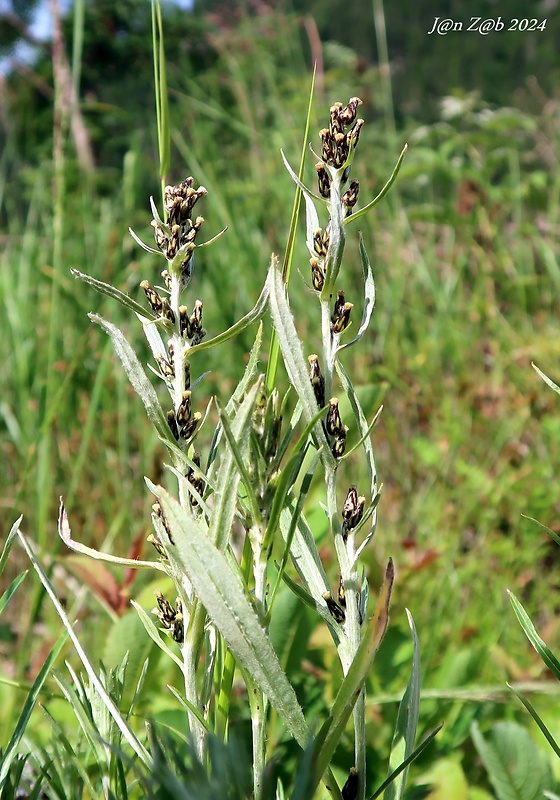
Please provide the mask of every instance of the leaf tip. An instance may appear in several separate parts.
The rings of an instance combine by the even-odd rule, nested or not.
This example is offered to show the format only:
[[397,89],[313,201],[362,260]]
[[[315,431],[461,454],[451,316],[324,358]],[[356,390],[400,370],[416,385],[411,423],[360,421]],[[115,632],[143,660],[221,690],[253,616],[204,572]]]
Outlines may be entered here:
[[72,542],[71,531],[62,495],[60,498],[58,521],[58,532],[60,537],[67,546],[70,546],[71,540]]

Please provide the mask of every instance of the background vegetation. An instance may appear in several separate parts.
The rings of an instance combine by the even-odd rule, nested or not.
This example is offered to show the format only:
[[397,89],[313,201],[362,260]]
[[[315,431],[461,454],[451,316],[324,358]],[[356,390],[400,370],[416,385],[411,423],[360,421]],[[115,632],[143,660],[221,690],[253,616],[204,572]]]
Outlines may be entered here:
[[[368,710],[372,752],[384,761],[411,653],[404,608],[413,610],[420,637],[425,695],[420,717],[423,732],[443,720],[446,727],[416,767],[414,780],[447,797],[487,797],[493,791],[469,735],[474,720],[486,731],[497,721],[526,719],[504,686],[507,680],[539,688],[532,700],[558,734],[558,693],[515,621],[504,590],[515,590],[551,646],[558,642],[558,550],[528,517],[536,517],[557,532],[560,422],[556,398],[531,369],[532,360],[554,378],[560,356],[559,318],[560,81],[557,53],[559,3],[534,4],[530,14],[549,20],[544,32],[427,37],[435,12],[425,4],[391,3],[385,8],[386,41],[381,33],[381,4],[316,2],[223,4],[200,0],[191,14],[169,5],[165,21],[173,135],[171,183],[191,174],[210,191],[204,215],[215,233],[228,224],[228,233],[197,264],[194,292],[205,301],[205,328],[216,333],[252,307],[265,277],[271,251],[283,252],[294,189],[278,155],[280,146],[296,164],[313,59],[320,64],[312,130],[319,128],[331,103],[358,94],[367,123],[361,141],[361,197],[378,191],[406,140],[410,147],[396,187],[363,228],[378,288],[373,330],[352,367],[368,414],[385,405],[373,439],[383,488],[377,537],[369,553],[371,573],[392,554],[398,568],[392,623],[370,684],[375,698]],[[84,40],[76,43],[71,12],[62,21],[67,69],[78,89],[82,136],[59,115],[64,103],[48,49],[3,77],[0,173],[0,381],[0,497],[6,534],[19,512],[40,550],[89,650],[113,668],[130,648],[139,665],[150,648],[128,606],[130,596],[150,608],[154,586],[134,575],[100,573],[76,556],[57,555],[56,506],[62,493],[80,539],[123,554],[140,552],[149,529],[149,498],[142,487],[144,474],[156,482],[161,453],[144,420],[144,412],[115,362],[110,342],[84,316],[109,304],[70,276],[72,266],[138,296],[138,284],[154,266],[127,236],[128,225],[149,239],[147,200],[158,188],[149,4],[98,0],[85,4]],[[17,593],[0,626],[0,729],[9,732],[31,681],[59,633],[57,620],[29,575],[26,593]],[[332,670],[325,632],[296,607],[290,620],[298,634],[285,654],[306,706],[329,704]],[[242,374],[251,332],[209,356],[204,392],[225,397]],[[169,681],[170,665],[154,661],[142,696],[144,714],[168,723],[177,714],[174,699],[160,689]],[[299,323],[305,329],[308,300],[304,291],[293,299]],[[48,711],[70,725],[62,702],[45,694]],[[462,19],[460,4],[449,2],[436,9],[439,16]],[[106,313],[132,336],[136,335],[118,306]],[[51,731],[38,715],[32,735],[45,744]],[[481,0],[475,14],[495,18],[501,9]],[[22,555],[13,553],[8,579],[27,565]],[[510,2],[506,15],[524,17],[522,3]],[[359,276],[358,253],[344,268]],[[305,275],[307,258],[299,241],[299,262]],[[322,512],[317,509],[317,536],[321,537]]]

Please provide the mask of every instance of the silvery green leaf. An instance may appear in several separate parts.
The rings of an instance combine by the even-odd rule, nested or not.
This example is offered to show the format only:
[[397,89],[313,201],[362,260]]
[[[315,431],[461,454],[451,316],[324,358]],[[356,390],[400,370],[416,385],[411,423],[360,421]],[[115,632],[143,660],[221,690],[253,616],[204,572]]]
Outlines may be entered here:
[[[228,544],[237,506],[237,492],[240,480],[240,475],[236,465],[236,460],[231,448],[227,448],[223,454],[220,460],[216,482],[215,503],[210,526],[209,535],[209,540],[223,552]],[[260,389],[260,382],[257,382],[246,397],[237,411],[231,423],[231,433],[238,445],[239,451],[243,457],[249,442],[251,431],[251,424],[257,396]]]
[[225,226],[220,232],[204,242],[200,243],[196,245],[196,249],[204,248],[212,244],[224,234],[228,231],[228,226]]
[[[308,369],[305,362],[301,341],[298,335],[290,309],[277,258],[273,258],[268,277],[268,282],[270,289],[270,308],[273,321],[284,362],[290,380],[301,403],[303,416],[306,423],[310,423],[316,416],[319,409],[309,378]],[[318,421],[313,430],[313,436],[317,449],[321,449],[323,463],[331,472],[336,466],[322,426]]]
[[113,286],[98,280],[92,277],[82,273],[76,269],[71,269],[70,272],[74,277],[83,281],[92,286],[99,292],[115,299],[127,308],[146,317],[156,318],[152,312],[146,309],[140,304],[124,293],[120,291]]
[[133,387],[143,401],[148,416],[160,436],[165,440],[170,438],[171,434],[167,420],[162,410],[154,388],[148,379],[134,351],[120,330],[111,323],[96,314],[89,314],[90,319],[100,325],[111,337],[115,350],[121,361],[129,379]]
[[[304,503],[310,488],[311,484],[320,455],[316,451],[308,466],[302,481],[298,497],[295,506],[289,505],[293,510],[290,524],[284,536],[284,550],[275,583],[270,595],[268,611],[269,616],[271,613],[275,598],[282,580],[287,564],[290,559],[292,551],[292,544],[295,533],[298,520],[302,514]],[[287,493],[284,498],[280,512],[290,504],[286,501]],[[307,451],[307,447],[302,454],[305,455]]]
[[320,228],[319,218],[314,204],[313,199],[325,203],[324,199],[310,192],[300,180],[289,164],[282,150],[281,154],[284,164],[290,175],[296,184],[302,190],[306,205],[306,244],[311,256],[316,256],[313,243],[313,232]]
[[156,223],[161,226],[167,227],[161,219],[155,202],[153,196],[150,196],[150,206],[152,213],[153,218]]
[[401,152],[396,164],[390,177],[377,196],[364,207],[354,212],[345,219],[344,223],[348,224],[364,215],[380,201],[386,195],[396,179],[408,147],[406,143]]
[[145,315],[137,314],[138,318],[143,326],[144,333],[154,357],[159,356],[165,356],[167,349],[160,334],[158,327],[154,320],[147,319]]
[[227,330],[208,340],[204,340],[189,349],[189,356],[196,352],[204,350],[224,342],[237,335],[254,322],[260,319],[263,315],[266,309],[269,289],[266,283],[254,307],[242,318]]
[[181,660],[173,650],[168,646],[151,616],[135,601],[131,599],[131,603],[135,609],[148,635],[163,652],[173,661],[174,661],[182,672],[183,664]]
[[367,613],[367,608],[369,592],[369,587],[366,574],[365,568],[363,568],[362,573],[361,588],[359,596],[359,607],[361,619],[366,619]]
[[374,416],[372,420],[368,425],[366,429],[362,434],[360,438],[351,448],[347,450],[342,458],[346,459],[350,456],[367,440],[369,440],[370,435],[378,420],[383,410],[383,406],[380,406]]
[[306,455],[309,436],[313,427],[323,414],[321,409],[313,420],[309,422],[294,446],[292,455],[280,473],[276,484],[275,491],[267,525],[267,529],[263,541],[263,548],[265,548],[276,532],[281,512],[284,507],[287,496],[296,480]]
[[370,478],[370,486],[372,498],[375,498],[377,494],[377,476],[373,448],[370,438],[367,434],[369,426],[353,386],[341,362],[337,358],[336,365],[336,370],[340,379],[345,392],[348,397],[356,419],[361,435],[365,437],[362,442],[366,456]]
[[[226,406],[226,411],[230,416],[241,402],[249,387],[255,378],[259,361],[262,338],[263,326],[261,321],[258,328],[254,343],[251,350],[248,362],[243,375],[236,388],[232,394]],[[219,443],[223,433],[221,424],[218,424],[213,435],[209,450],[208,461],[208,471],[216,458]]]
[[[246,462],[245,455],[246,448],[241,449],[231,428],[227,415],[217,406],[224,435],[232,455],[236,467],[243,485],[249,510],[254,522],[260,527],[262,523],[262,517],[260,503],[253,486]],[[249,441],[249,435],[242,436],[241,443],[243,445]],[[249,420],[246,429],[250,435],[251,420]],[[251,411],[254,412],[254,404]],[[242,429],[241,434],[245,433]]]
[[239,662],[267,697],[297,742],[304,748],[309,737],[309,730],[293,689],[284,672],[241,581],[237,573],[233,571],[224,555],[200,530],[194,521],[164,489],[158,487],[158,495],[174,537],[173,557],[188,577],[214,625],[220,632]]
[[[399,707],[395,731],[392,743],[388,771],[389,775],[404,761],[413,753],[419,715],[420,693],[420,655],[418,638],[413,618],[407,608],[406,612],[412,636],[413,652],[411,675]],[[404,768],[386,790],[383,796],[384,800],[402,800],[404,794],[408,769]]]
[[158,249],[153,248],[145,244],[136,234],[129,226],[129,232],[132,237],[140,247],[146,251],[152,254],[164,257],[164,254]]
[[[308,197],[324,203],[325,199],[318,195],[312,192],[304,185],[290,165],[282,149],[280,151],[283,162],[287,170],[292,178],[296,184],[301,190],[303,194],[308,196]],[[314,154],[318,160],[322,160],[315,153]]]
[[364,306],[362,314],[362,318],[359,329],[355,337],[350,341],[338,346],[337,350],[341,350],[352,345],[361,339],[368,327],[375,304],[375,286],[368,256],[364,246],[362,233],[360,231],[359,236],[359,246],[363,272],[364,288]]
[[[210,509],[204,500],[195,489],[191,483],[185,477],[182,471],[171,465],[165,464],[164,466],[175,475],[179,484],[182,484],[186,497],[189,493],[199,506],[205,516],[200,519],[202,525],[204,517],[209,518],[210,516]],[[202,478],[204,481],[204,475],[201,469],[191,462],[193,468]]]
[[73,540],[64,503],[62,497],[60,499],[58,523],[58,532],[60,537],[64,543],[69,549],[97,560],[102,561],[124,567],[138,569],[151,568],[166,572],[165,568],[160,562],[144,561],[133,559],[118,557],[108,553],[101,552]]

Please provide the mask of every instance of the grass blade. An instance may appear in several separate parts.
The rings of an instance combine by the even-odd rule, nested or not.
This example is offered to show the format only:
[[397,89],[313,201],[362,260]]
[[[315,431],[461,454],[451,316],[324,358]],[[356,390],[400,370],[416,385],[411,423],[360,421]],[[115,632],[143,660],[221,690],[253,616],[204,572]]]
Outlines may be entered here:
[[63,632],[49,654],[37,676],[30,690],[19,717],[11,738],[2,755],[2,761],[0,767],[0,789],[2,788],[6,779],[12,762],[16,754],[16,750],[21,739],[24,733],[42,688],[50,672],[52,667],[62,648],[67,638],[67,634]]
[[21,515],[12,526],[4,544],[0,558],[0,576],[3,571],[8,558],[20,525],[24,515]]
[[553,381],[544,373],[532,362],[532,366],[545,383],[551,388],[558,394],[560,394],[560,387]]
[[106,691],[82,646],[60,602],[48,577],[44,571],[34,551],[23,534],[19,530],[18,535],[31,561],[65,628],[92,683],[99,695],[108,712],[113,718],[125,739],[146,767],[151,768],[151,757],[122,716],[119,710]]
[[443,726],[442,722],[435,730],[431,732],[417,748],[392,772],[369,799],[370,800],[376,800],[399,775],[421,754],[432,741]]
[[558,680],[560,680],[560,663],[556,657],[540,637],[537,632],[530,618],[521,604],[509,589],[508,594],[517,618],[527,637],[545,664],[553,673]]
[[[392,744],[389,765],[389,775],[394,773],[399,764],[405,761],[413,752],[419,716],[420,690],[420,661],[419,642],[413,618],[407,608],[407,615],[413,642],[413,656],[411,674],[405,693],[399,707],[395,732]],[[407,773],[406,766],[395,777],[386,790],[383,796],[385,800],[402,800],[405,788]]]
[[510,689],[517,697],[531,715],[541,730],[541,731],[556,754],[560,759],[560,747],[532,704],[511,685],[507,684]]

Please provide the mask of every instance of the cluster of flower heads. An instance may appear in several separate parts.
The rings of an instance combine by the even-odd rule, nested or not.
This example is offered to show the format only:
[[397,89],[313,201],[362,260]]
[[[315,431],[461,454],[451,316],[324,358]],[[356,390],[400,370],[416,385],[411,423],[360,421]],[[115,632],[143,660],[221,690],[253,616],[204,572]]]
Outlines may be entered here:
[[[332,203],[341,203],[343,216],[347,217],[351,214],[358,200],[359,186],[357,179],[348,183],[351,162],[364,120],[357,118],[356,111],[362,100],[354,96],[345,107],[340,102],[331,106],[329,127],[319,132],[322,141],[321,160],[315,165],[320,196],[330,201],[332,218]],[[348,428],[342,421],[337,397],[325,399],[325,383],[317,355],[309,355],[309,377],[319,408],[327,407],[322,426],[335,459],[341,459],[345,452]],[[319,295],[325,286],[326,265],[331,241],[332,224],[330,219],[324,229],[318,228],[313,231],[312,240],[313,255],[310,259],[312,286]],[[344,541],[358,527],[363,517],[366,497],[358,495],[357,487],[350,485],[342,511],[341,530]],[[345,293],[339,290],[333,305],[330,326],[332,340],[336,339],[348,326],[353,305],[346,301]],[[334,599],[333,593],[326,593],[323,597],[332,616],[338,623],[344,624],[346,601],[342,576]]]
[[156,590],[156,595],[157,607],[153,609],[154,615],[158,618],[161,623],[163,628],[169,631],[171,638],[175,641],[182,644],[184,639],[184,618],[181,598],[176,598],[176,607],[173,607],[160,590]]
[[[202,325],[203,305],[202,300],[196,300],[191,311],[179,303],[180,294],[190,281],[197,235],[204,221],[200,215],[193,220],[194,205],[208,192],[204,187],[194,188],[194,178],[189,177],[178,185],[166,187],[164,191],[165,221],[161,219],[152,200],[154,238],[157,246],[167,260],[167,268],[160,272],[165,286],[155,289],[146,279],[140,283],[154,316],[156,324],[170,335],[165,351],[154,355],[162,380],[167,384],[174,401],[174,407],[167,412],[167,420],[171,433],[185,452],[190,445],[203,415],[192,410],[192,400],[190,364],[186,357],[189,348],[200,342],[206,333]],[[163,597],[158,596],[158,608],[154,612],[176,641],[183,641],[182,610],[178,602],[176,611]],[[162,558],[167,558],[164,543],[174,544],[169,524],[159,503],[152,505],[152,519],[157,536],[152,535],[148,537]],[[198,507],[197,495],[202,498],[204,483],[201,472],[189,466],[184,476],[196,492],[189,495],[192,508]],[[200,468],[200,454],[192,452],[191,463]]]
[[[365,120],[356,118],[357,109],[362,101],[354,96],[345,107],[339,102],[331,106],[329,127],[322,129],[319,133],[322,141],[321,156],[322,160],[315,164],[320,195],[325,199],[338,201],[338,198],[330,198],[334,174],[339,176],[336,182],[338,193],[347,185],[350,170],[348,163],[358,143],[360,132]],[[323,290],[325,278],[325,262],[330,242],[331,226],[330,221],[323,231],[319,228],[313,232],[313,246],[315,254],[310,258],[313,288],[319,292]],[[354,179],[340,196],[345,216],[349,216],[357,202],[359,191],[359,182]]]

